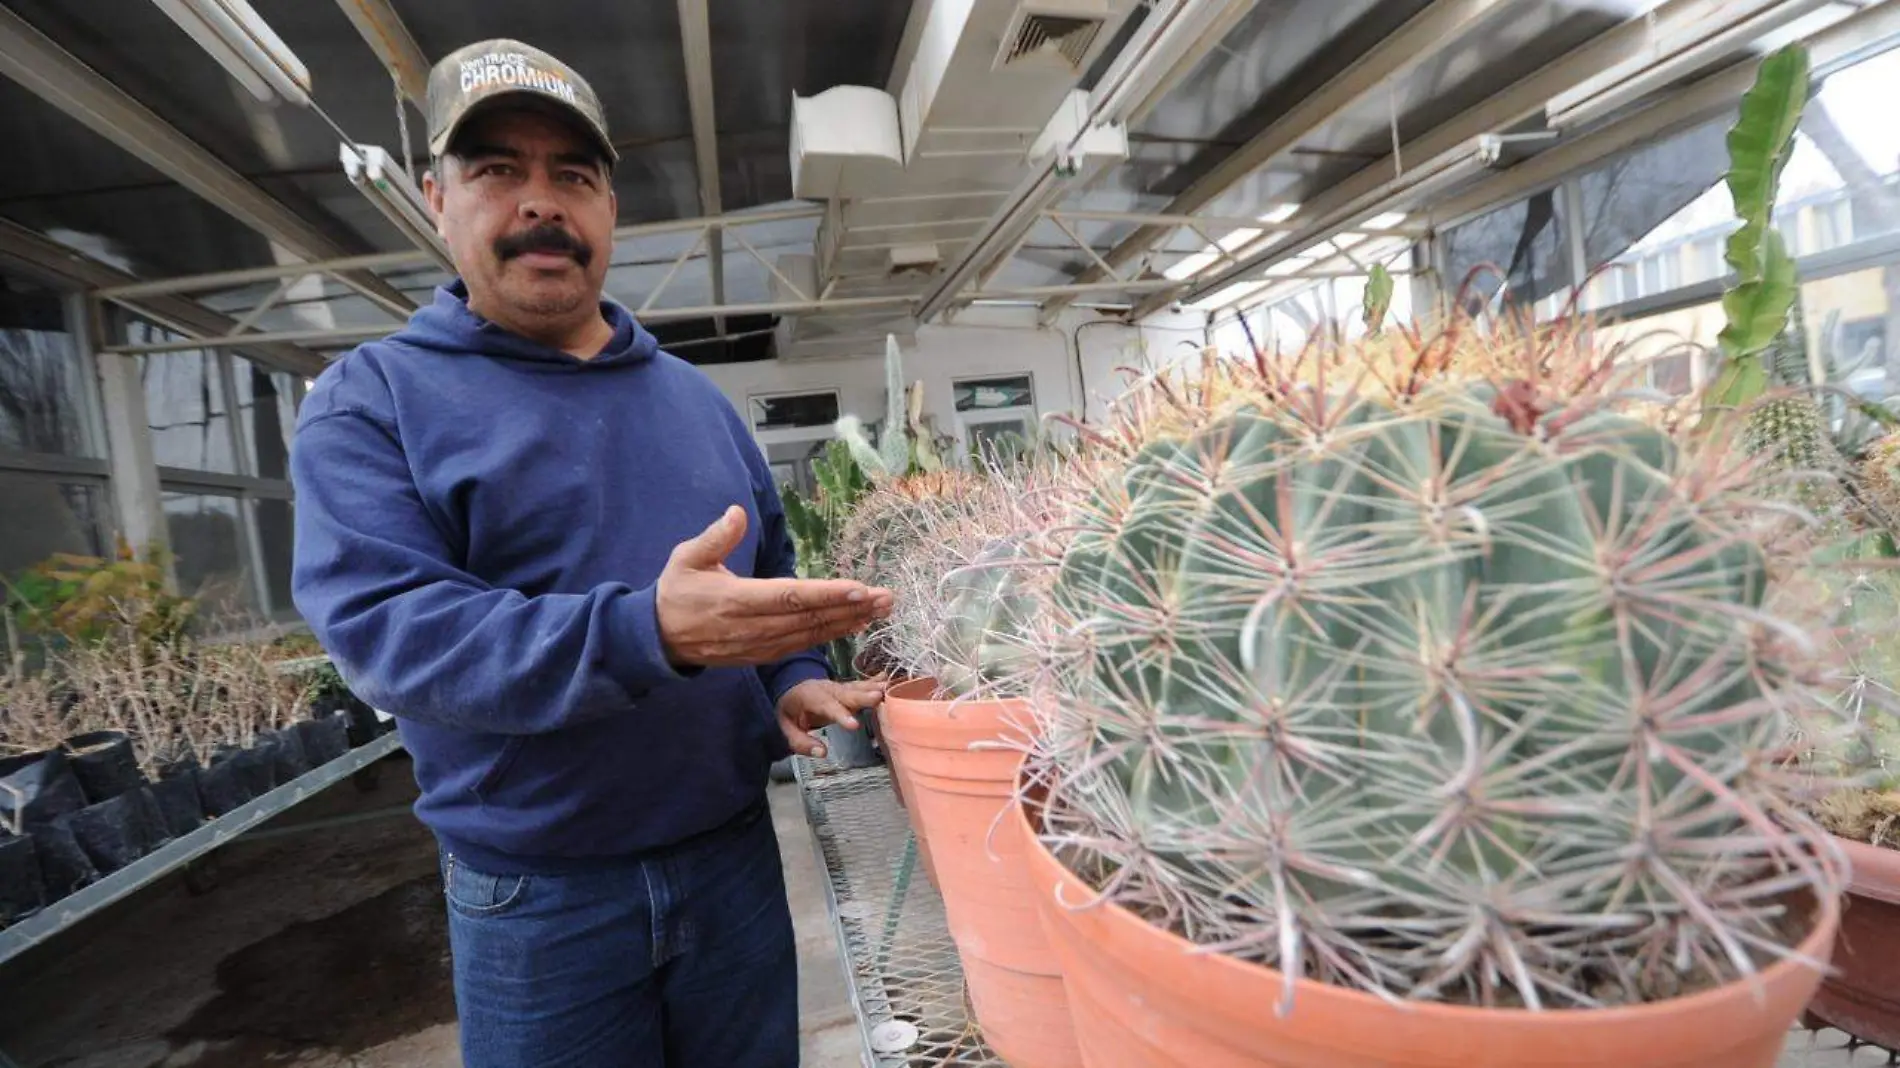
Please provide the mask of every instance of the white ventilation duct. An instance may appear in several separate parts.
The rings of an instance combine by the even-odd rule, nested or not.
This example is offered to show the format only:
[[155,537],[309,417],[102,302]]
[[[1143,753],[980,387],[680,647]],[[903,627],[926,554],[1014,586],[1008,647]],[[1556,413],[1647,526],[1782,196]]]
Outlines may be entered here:
[[[793,102],[791,164],[795,196],[831,202],[811,258],[781,258],[776,264],[811,300],[920,295],[949,262],[956,262],[997,205],[999,192],[1015,187],[1034,165],[1060,146],[1076,145],[1069,162],[1079,169],[1126,156],[1125,132],[1113,128],[1082,135],[1087,111],[1073,94],[1139,0],[915,0],[909,64],[892,78],[893,92],[858,86],[842,87]],[[837,354],[838,339],[915,330],[908,308],[900,304],[881,311],[860,307],[800,315],[781,322],[780,356],[791,358]]]
[[791,136],[791,171],[795,198],[816,200],[847,199],[890,187],[900,177],[904,162],[903,142],[896,103],[887,92],[862,86],[837,86],[809,98],[794,95]]

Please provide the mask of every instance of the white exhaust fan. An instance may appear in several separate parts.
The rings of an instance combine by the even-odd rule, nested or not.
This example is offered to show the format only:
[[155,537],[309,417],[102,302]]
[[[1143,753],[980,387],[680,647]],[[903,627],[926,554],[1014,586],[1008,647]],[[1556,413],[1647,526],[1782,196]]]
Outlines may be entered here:
[[1107,0],[1024,0],[1013,13],[994,67],[999,70],[1041,68],[1072,75],[1081,75],[1109,16]]
[[351,182],[416,246],[429,253],[444,270],[453,275],[456,271],[448,248],[435,230],[426,201],[413,182],[382,147],[343,143],[340,150],[342,164]]
[[273,103],[280,99],[302,107],[310,105],[311,80],[307,68],[244,0],[152,0],[260,102]]

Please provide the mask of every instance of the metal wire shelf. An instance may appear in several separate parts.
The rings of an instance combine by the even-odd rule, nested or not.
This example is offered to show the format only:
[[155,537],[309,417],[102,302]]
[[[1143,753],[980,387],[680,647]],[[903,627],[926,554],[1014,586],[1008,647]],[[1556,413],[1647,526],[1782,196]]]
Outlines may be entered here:
[[817,854],[825,871],[829,910],[835,925],[864,1044],[865,1063],[876,1068],[1008,1068],[984,1043],[968,1005],[959,958],[948,928],[941,897],[924,876],[906,815],[896,803],[887,766],[845,769],[829,762],[798,758],[795,766]]
[[[839,940],[864,1043],[865,1064],[878,1068],[949,1068],[953,1066],[1009,1067],[983,1043],[965,997],[960,961],[948,930],[941,897],[922,874],[906,813],[897,805],[887,766],[850,768],[800,757],[794,764],[819,859],[826,873],[829,909]],[[1776,1068],[1869,1068],[1900,1065],[1900,1053],[1860,1043],[1839,1031],[1802,1022],[1792,1028]]]
[[1871,1068],[1900,1065],[1900,1051],[1891,1051],[1861,1042],[1838,1030],[1801,1022],[1791,1031],[1777,1068]]

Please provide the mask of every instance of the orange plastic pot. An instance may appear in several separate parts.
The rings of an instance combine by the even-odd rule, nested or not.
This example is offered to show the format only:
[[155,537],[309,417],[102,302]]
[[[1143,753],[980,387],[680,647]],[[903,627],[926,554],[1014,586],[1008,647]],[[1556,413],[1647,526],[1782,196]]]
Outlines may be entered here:
[[1026,842],[1006,817],[1023,756],[1017,749],[983,748],[978,744],[1023,738],[1029,718],[1021,702],[936,701],[934,681],[921,680],[894,687],[887,695],[883,721],[904,769],[909,811],[930,847],[951,933],[959,951],[972,1007],[986,1043],[1013,1068],[1080,1068],[1082,1062],[1061,974],[1031,893],[1024,859]]
[[1900,852],[1836,837],[1851,863],[1851,880],[1832,961],[1836,972],[1825,979],[1808,1011],[1824,1023],[1865,1041],[1887,1049],[1900,1049]]
[[[1037,838],[1027,810],[1011,805],[1038,903],[1061,964],[1087,1068],[1599,1068],[1774,1068],[1791,1026],[1820,983],[1820,968],[1795,960],[1777,961],[1751,983],[1743,982],[1662,1003],[1604,1010],[1499,1010],[1425,1003],[1397,1006],[1369,994],[1304,979],[1297,984],[1294,1007],[1284,1019],[1274,1013],[1282,995],[1282,973],[1232,957],[1203,951],[1112,903],[1092,904],[1097,896],[1059,862]],[[1826,960],[1839,923],[1839,904],[1831,898],[1818,903],[1816,926],[1799,948],[1810,961]]]

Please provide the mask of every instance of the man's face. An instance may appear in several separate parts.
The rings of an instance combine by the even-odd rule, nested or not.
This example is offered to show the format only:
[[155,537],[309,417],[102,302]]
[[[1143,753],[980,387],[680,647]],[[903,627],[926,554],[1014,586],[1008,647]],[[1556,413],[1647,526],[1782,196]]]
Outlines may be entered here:
[[598,303],[610,259],[617,205],[607,170],[589,141],[573,126],[543,112],[507,107],[470,120],[442,162],[442,174],[425,177],[425,193],[436,215],[438,227],[469,290],[471,305],[488,313],[543,321],[571,316]]

